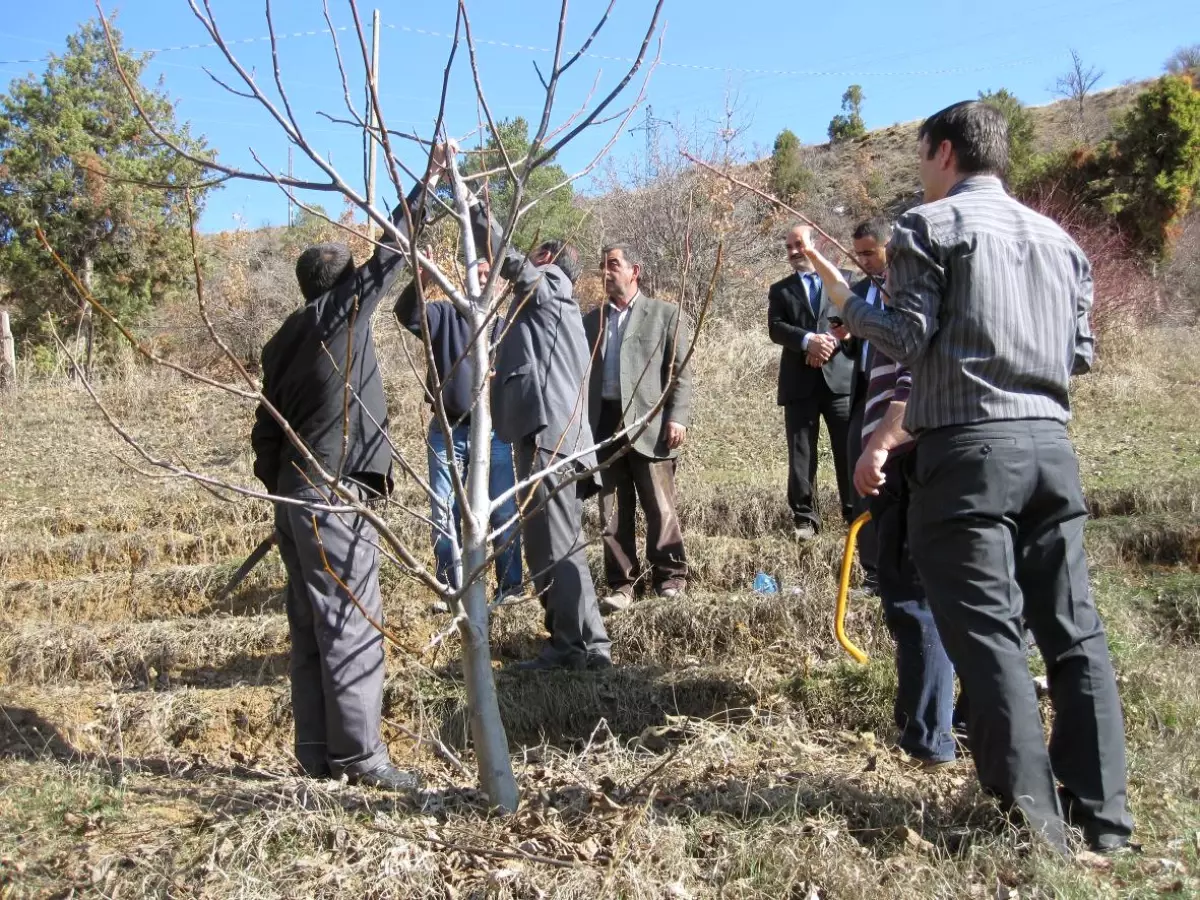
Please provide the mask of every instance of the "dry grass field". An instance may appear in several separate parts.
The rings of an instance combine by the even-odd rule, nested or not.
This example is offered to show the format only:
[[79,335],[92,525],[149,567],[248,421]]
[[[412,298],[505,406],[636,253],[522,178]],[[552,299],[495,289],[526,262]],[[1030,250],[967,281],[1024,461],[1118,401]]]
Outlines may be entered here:
[[[832,640],[833,572],[844,533],[833,525],[813,544],[797,548],[787,537],[781,416],[774,404],[775,350],[762,335],[716,327],[697,350],[697,413],[680,473],[683,521],[696,575],[683,602],[645,601],[610,620],[618,668],[608,673],[497,677],[524,803],[512,818],[492,817],[474,785],[454,643],[427,650],[442,623],[417,585],[384,568],[385,609],[405,648],[390,654],[385,733],[396,761],[422,769],[430,787],[416,801],[292,775],[281,567],[273,553],[227,601],[213,598],[235,566],[269,530],[269,510],[257,502],[226,503],[179,480],[149,480],[123,463],[132,456],[76,386],[29,379],[0,406],[0,897],[300,897],[959,898],[1196,896],[1200,889],[1200,346],[1200,331],[1174,327],[1119,339],[1096,373],[1077,381],[1075,430],[1093,515],[1088,534],[1095,590],[1108,622],[1128,720],[1132,799],[1142,853],[1107,863],[1059,862],[1025,846],[980,793],[968,766],[932,775],[914,774],[890,748],[890,644],[874,602],[853,608],[848,629],[873,658],[864,668],[847,659]],[[100,384],[103,400],[155,451],[249,484],[249,409],[173,378],[137,373]],[[392,334],[383,335],[396,442],[420,462],[424,416]],[[493,625],[496,664],[531,653],[540,624],[532,603],[503,609]],[[748,587],[759,569],[780,579],[779,595],[755,596]],[[428,553],[424,528],[403,524],[415,547]],[[401,497],[422,506],[409,483]]]

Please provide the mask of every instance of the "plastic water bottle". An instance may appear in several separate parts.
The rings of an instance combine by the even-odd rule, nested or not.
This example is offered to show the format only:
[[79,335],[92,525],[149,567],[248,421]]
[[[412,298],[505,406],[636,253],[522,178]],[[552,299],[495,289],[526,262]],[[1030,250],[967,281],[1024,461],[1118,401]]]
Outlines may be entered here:
[[771,576],[763,572],[759,572],[756,576],[753,583],[753,591],[760,594],[776,594],[778,591],[778,585],[775,579]]

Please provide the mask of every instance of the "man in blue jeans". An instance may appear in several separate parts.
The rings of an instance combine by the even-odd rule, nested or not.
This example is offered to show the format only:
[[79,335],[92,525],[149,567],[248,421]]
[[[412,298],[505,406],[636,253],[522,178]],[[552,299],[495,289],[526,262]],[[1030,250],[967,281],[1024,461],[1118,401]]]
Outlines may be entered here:
[[[934,769],[955,760],[956,743],[952,731],[954,700],[954,670],[937,631],[934,618],[910,552],[908,529],[909,488],[904,468],[913,440],[902,425],[912,383],[910,371],[871,345],[867,357],[868,385],[865,392],[861,431],[861,450],[852,477],[857,494],[867,499],[875,531],[877,584],[885,621],[896,644],[897,695],[893,706],[899,746],[922,769]],[[836,278],[836,270],[807,243],[804,249],[835,298],[850,294],[848,288]],[[844,326],[838,326],[833,332],[841,341],[850,337]]]
[[899,734],[899,746],[923,768],[932,769],[954,760],[956,743],[952,734],[952,714],[954,703],[954,669],[941,642],[931,610],[910,553],[907,522],[909,503],[909,488],[903,466],[914,441],[902,428],[904,412],[911,385],[911,373],[872,346],[869,351],[870,380],[865,402],[862,430],[863,449],[854,469],[854,488],[868,500],[876,537],[876,577],[886,624],[896,643],[897,693],[893,710]]
[[[428,465],[430,486],[434,494],[432,501],[433,536],[438,578],[455,589],[461,588],[460,513],[454,494],[450,465],[454,464],[465,481],[468,469],[470,420],[474,400],[467,354],[473,337],[470,323],[449,303],[426,303],[423,322],[415,281],[404,290],[393,309],[401,325],[419,338],[427,326],[434,366],[448,420],[452,427],[452,447],[447,447],[445,433],[435,415],[428,428]],[[510,523],[495,541],[498,600],[521,593],[522,574],[520,537],[515,496],[492,513],[490,524],[493,529]],[[488,493],[493,499],[511,489],[515,482],[511,445],[492,434]],[[490,268],[486,260],[478,261],[480,282],[486,281]],[[429,373],[427,400],[432,408],[433,372]]]

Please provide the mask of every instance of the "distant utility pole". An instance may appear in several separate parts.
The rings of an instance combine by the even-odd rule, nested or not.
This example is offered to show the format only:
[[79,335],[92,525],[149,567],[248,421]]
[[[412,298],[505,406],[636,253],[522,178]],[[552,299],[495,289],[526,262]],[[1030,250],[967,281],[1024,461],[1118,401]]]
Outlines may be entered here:
[[653,116],[652,105],[647,104],[643,124],[629,129],[629,133],[646,132],[646,145],[645,152],[646,156],[645,175],[647,182],[652,181],[658,177],[658,169],[657,165],[659,149],[658,138],[659,128],[663,125],[668,124],[666,120],[658,119]]
[[[376,126],[375,107],[372,97],[378,95],[379,55],[380,33],[381,29],[379,9],[373,11],[372,28],[372,48],[371,67],[367,89],[367,115],[366,119],[368,126],[365,136],[367,143],[366,193],[368,205],[373,206],[375,201],[376,183],[376,159],[378,142],[373,133]],[[374,227],[368,219],[368,227],[374,236]]]

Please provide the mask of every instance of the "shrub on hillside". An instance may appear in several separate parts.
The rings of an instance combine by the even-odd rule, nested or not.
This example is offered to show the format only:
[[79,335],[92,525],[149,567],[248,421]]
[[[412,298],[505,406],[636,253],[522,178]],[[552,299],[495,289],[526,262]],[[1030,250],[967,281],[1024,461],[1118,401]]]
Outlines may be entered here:
[[851,85],[842,96],[842,107],[843,113],[833,117],[828,127],[828,135],[831,142],[841,142],[860,137],[866,134],[866,128],[861,112],[864,96],[860,85]]
[[813,173],[804,163],[801,157],[801,145],[797,136],[791,130],[784,128],[776,138],[770,162],[770,184],[772,193],[778,198],[787,202],[802,195],[812,188]]
[[1162,316],[1166,305],[1151,274],[1147,271],[1135,244],[1113,221],[1098,214],[1077,201],[1069,192],[1054,185],[1041,185],[1023,199],[1031,208],[1053,219],[1068,232],[1087,256],[1092,266],[1094,302],[1091,318],[1092,331],[1100,341],[1115,329],[1146,323]]
[[1171,257],[1161,272],[1161,280],[1173,317],[1187,321],[1194,321],[1200,318],[1200,211],[1194,211],[1181,224]]
[[[348,243],[358,263],[364,261],[371,252],[370,244],[316,215],[302,210],[293,226],[243,231],[224,232],[207,237],[202,245],[205,301],[208,315],[221,338],[240,361],[255,368],[263,345],[290,313],[300,306],[301,299],[295,276],[295,262],[302,250],[312,244],[329,241]],[[206,339],[206,328],[198,311],[194,288],[190,287],[177,299],[156,311],[147,327],[159,351],[200,369],[224,366],[223,354]],[[341,218],[341,224],[353,227],[353,217],[348,209]]]
[[978,99],[998,110],[1005,118],[1008,128],[1009,166],[1006,179],[1014,189],[1018,189],[1030,176],[1030,166],[1033,159],[1033,150],[1035,131],[1033,115],[1016,96],[1002,87],[996,91],[980,92]]
[[1166,76],[1140,95],[1119,126],[1113,141],[1105,145],[1100,156],[1101,165],[1107,170],[1109,190],[1103,200],[1106,210],[1116,215],[1150,248],[1161,253],[1167,252],[1182,220],[1192,206],[1200,183],[1200,92],[1186,76]]
[[1091,215],[1110,218],[1132,242],[1155,257],[1169,257],[1185,216],[1195,205],[1200,183],[1200,93],[1186,76],[1164,76],[1139,96],[1117,125],[1112,136],[1099,145],[1035,157],[1019,192],[1025,198],[1049,192],[1070,198],[1071,204],[1088,210]]

